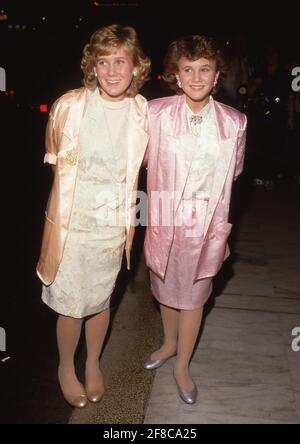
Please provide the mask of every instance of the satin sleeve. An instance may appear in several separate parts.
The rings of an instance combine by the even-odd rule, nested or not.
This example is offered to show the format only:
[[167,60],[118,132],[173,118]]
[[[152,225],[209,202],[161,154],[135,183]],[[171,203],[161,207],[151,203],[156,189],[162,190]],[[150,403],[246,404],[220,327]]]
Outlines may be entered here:
[[246,135],[247,119],[246,115],[243,115],[244,118],[240,129],[238,133],[237,144],[236,166],[235,168],[234,179],[236,180],[238,176],[242,173],[243,169],[245,155]]
[[45,148],[46,152],[44,158],[44,163],[48,163],[56,166],[57,159],[57,155],[59,147],[59,142],[61,138],[62,134],[67,118],[69,109],[69,105],[66,100],[64,95],[53,104],[50,111],[48,120],[46,128],[45,139]]
[[57,144],[55,126],[55,117],[54,119],[55,112],[55,108],[56,104],[53,104],[50,111],[48,120],[46,128],[45,139],[45,145],[46,153],[44,157],[44,163],[48,163],[54,165],[56,165],[57,157]]
[[[149,123],[150,117],[148,103],[146,105],[146,110],[145,115],[146,113],[145,124],[145,130],[149,135]],[[149,141],[145,152],[145,154],[142,163],[142,167],[146,168],[146,170],[148,165],[149,147]]]

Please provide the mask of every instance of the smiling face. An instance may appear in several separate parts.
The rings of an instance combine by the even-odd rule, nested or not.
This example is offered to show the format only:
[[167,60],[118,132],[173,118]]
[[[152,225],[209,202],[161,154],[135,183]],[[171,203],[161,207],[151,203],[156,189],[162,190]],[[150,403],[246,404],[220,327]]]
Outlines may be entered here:
[[218,79],[219,73],[216,69],[216,61],[204,58],[200,58],[196,60],[190,60],[184,57],[181,57],[178,63],[178,72],[176,75],[177,80],[181,82],[181,87],[186,96],[187,103],[194,113],[198,112],[208,103],[210,95],[215,83]]
[[132,80],[134,69],[132,58],[126,50],[121,46],[111,53],[112,54],[98,56],[95,65],[95,72],[97,75],[102,97],[107,100],[112,101],[120,101],[125,97]]

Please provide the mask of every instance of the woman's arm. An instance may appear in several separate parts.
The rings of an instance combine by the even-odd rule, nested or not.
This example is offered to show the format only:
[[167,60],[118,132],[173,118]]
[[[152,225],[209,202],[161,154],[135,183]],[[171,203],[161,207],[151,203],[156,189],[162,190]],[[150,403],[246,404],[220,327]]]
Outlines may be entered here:
[[51,108],[46,128],[45,139],[45,145],[46,153],[44,157],[44,163],[47,163],[51,165],[53,171],[55,171],[55,167],[57,158],[57,144],[55,126],[55,119],[57,103],[56,101]]
[[234,180],[236,180],[238,176],[242,173],[243,169],[245,155],[246,135],[247,119],[246,115],[243,115],[243,119],[241,123],[241,126],[238,133],[237,143],[236,164],[234,176]]

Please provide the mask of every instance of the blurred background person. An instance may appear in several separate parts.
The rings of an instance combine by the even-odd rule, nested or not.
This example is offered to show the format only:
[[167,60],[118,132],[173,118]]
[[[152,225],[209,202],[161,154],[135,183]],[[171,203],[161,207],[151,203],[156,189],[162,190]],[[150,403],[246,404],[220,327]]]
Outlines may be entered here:
[[269,189],[273,187],[276,181],[282,179],[285,167],[287,154],[286,149],[286,142],[288,122],[291,118],[291,108],[288,103],[293,94],[291,87],[291,78],[289,73],[285,70],[282,62],[281,62],[278,48],[274,46],[269,46],[265,51],[262,66],[258,68],[252,79],[250,84],[249,93],[252,99],[250,112],[252,148],[253,148],[251,163],[252,174],[254,178],[254,183],[258,185],[264,185]]

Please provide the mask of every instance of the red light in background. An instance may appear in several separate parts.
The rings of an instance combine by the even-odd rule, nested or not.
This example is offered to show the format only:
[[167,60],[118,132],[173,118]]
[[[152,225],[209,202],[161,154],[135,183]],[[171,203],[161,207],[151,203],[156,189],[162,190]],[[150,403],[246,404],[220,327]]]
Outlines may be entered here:
[[43,113],[47,113],[48,111],[48,105],[46,104],[41,104],[39,107],[40,112]]
[[159,73],[156,78],[158,80],[162,80],[162,77]]
[[5,91],[5,96],[7,97],[11,96],[15,96],[15,91],[13,90],[7,90],[9,91]]

